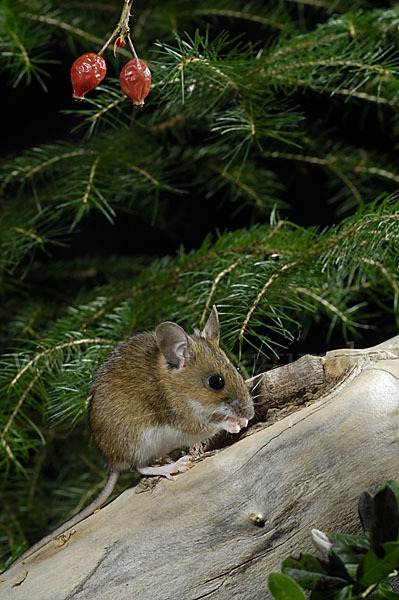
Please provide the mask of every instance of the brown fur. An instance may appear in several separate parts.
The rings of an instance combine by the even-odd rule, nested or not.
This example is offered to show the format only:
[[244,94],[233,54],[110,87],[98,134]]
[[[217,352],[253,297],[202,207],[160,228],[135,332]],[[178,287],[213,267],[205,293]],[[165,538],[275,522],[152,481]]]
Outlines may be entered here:
[[[112,492],[121,470],[135,467],[144,474],[158,474],[168,477],[172,474],[188,470],[187,461],[190,457],[183,457],[171,465],[150,468],[151,460],[180,447],[205,440],[219,430],[238,431],[253,415],[253,403],[245,382],[219,347],[219,324],[216,308],[214,307],[202,333],[197,332],[189,337],[180,326],[170,322],[161,323],[154,332],[137,334],[115,349],[100,368],[91,389],[90,423],[96,441],[110,469],[109,477],[101,492],[92,503],[25,552],[14,562],[20,562],[41,548],[52,539],[90,515],[104,503]],[[223,375],[225,386],[220,390],[210,389],[206,381],[211,374]]]
[[[232,401],[236,401],[234,416],[249,418],[253,417],[252,402],[245,382],[215,341],[204,339],[199,335],[187,336],[190,361],[180,370],[170,367],[158,347],[155,333],[149,332],[136,335],[115,349],[100,369],[91,390],[92,394],[90,422],[96,442],[110,467],[116,469],[125,469],[137,466],[136,453],[143,431],[152,427],[168,425],[204,440],[213,433],[213,418],[227,413]],[[227,382],[225,388],[219,391],[210,390],[206,384],[207,376],[219,372]],[[204,418],[200,419],[190,404],[192,398],[204,407]],[[148,460],[156,458],[156,447]]]

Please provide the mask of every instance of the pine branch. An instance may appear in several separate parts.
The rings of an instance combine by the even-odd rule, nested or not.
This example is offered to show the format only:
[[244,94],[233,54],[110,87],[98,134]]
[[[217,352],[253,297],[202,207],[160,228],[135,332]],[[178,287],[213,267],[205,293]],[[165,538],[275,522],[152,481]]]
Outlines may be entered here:
[[[391,185],[392,192],[396,190],[399,183],[399,173],[396,166],[389,157],[359,148],[347,146],[331,141],[324,139],[310,138],[303,146],[302,151],[290,152],[275,150],[261,153],[270,166],[270,160],[295,162],[323,169],[328,176],[331,203],[340,201],[339,215],[372,199],[378,192],[381,179]],[[324,155],[326,147],[328,147],[328,154]]]
[[48,76],[46,65],[60,63],[57,60],[50,58],[49,44],[50,38],[48,30],[37,23],[29,23],[20,12],[19,7],[14,3],[8,0],[4,0],[0,15],[0,40],[1,56],[4,68],[9,71],[15,88],[24,78],[28,85],[34,77],[39,83],[45,92],[47,88],[44,78]]
[[[260,188],[260,177],[254,187],[252,177],[259,169],[259,152],[267,143],[268,151],[260,156],[272,158],[286,157],[326,167],[330,175],[332,197],[340,204],[338,215],[373,197],[379,191],[370,184],[375,176],[384,178],[396,185],[398,180],[394,166],[389,165],[389,159],[368,155],[368,161],[354,164],[353,149],[342,149],[334,153],[333,142],[323,135],[323,147],[329,147],[327,156],[316,156],[311,160],[312,154],[287,152],[280,148],[272,149],[270,141],[301,146],[305,121],[301,113],[290,106],[288,98],[298,86],[306,85],[316,92],[355,97],[396,107],[399,92],[396,75],[397,56],[390,46],[397,12],[380,10],[335,17],[307,34],[282,33],[270,47],[260,52],[223,34],[210,41],[207,35],[177,37],[175,44],[159,43],[157,58],[151,63],[154,73],[153,101],[159,110],[143,112],[130,127],[130,116],[114,85],[101,87],[98,98],[87,101],[84,113],[91,130],[99,123],[127,131],[115,140],[113,132],[95,138],[82,149],[64,145],[42,148],[18,157],[11,165],[5,164],[1,190],[14,205],[15,190],[24,195],[22,212],[5,222],[8,238],[2,263],[7,271],[14,272],[34,250],[59,241],[68,229],[72,230],[90,210],[100,210],[111,222],[116,214],[113,199],[117,194],[119,210],[132,209],[152,221],[160,190],[180,193],[179,187],[169,185],[179,170],[200,189],[205,184],[205,196],[224,190],[227,201],[251,203],[261,212],[275,204],[281,208],[287,205],[281,198],[282,183],[271,170],[265,171],[265,191]],[[172,149],[167,160],[158,150],[158,135],[164,135],[166,122],[170,127],[201,128],[200,144],[189,146],[182,161],[180,148]],[[48,216],[52,206],[58,206],[58,221],[63,220],[64,227],[56,232]],[[213,133],[213,144],[205,157],[201,139]],[[162,214],[167,214],[168,207],[161,204],[157,213],[160,227],[166,227]],[[276,97],[276,86],[285,90],[289,89],[284,103]],[[212,193],[207,179],[200,176],[210,169],[219,177],[212,177]],[[223,162],[216,170],[212,161],[217,151]],[[44,173],[58,174],[57,182],[43,179]],[[134,144],[146,129],[146,144]],[[39,194],[40,210],[35,208]],[[381,35],[388,43],[381,46]]]
[[27,450],[15,432],[28,416],[27,408],[41,405],[58,424],[66,419],[72,424],[86,412],[85,393],[90,377],[111,347],[131,332],[154,325],[154,315],[177,319],[192,328],[203,319],[207,307],[214,303],[218,304],[223,321],[223,338],[227,348],[232,351],[236,346],[242,352],[246,344],[252,345],[257,339],[273,352],[294,338],[302,313],[324,312],[340,322],[342,327],[354,334],[357,328],[365,325],[356,298],[358,291],[349,293],[348,289],[368,281],[381,296],[393,299],[398,297],[399,285],[396,266],[399,231],[398,203],[392,199],[381,204],[365,207],[355,216],[317,237],[315,231],[298,228],[283,222],[222,235],[212,246],[207,240],[199,251],[185,255],[181,253],[175,260],[157,261],[136,277],[133,284],[129,281],[116,292],[114,288],[99,290],[95,299],[68,312],[45,330],[38,340],[32,339],[21,354],[4,356],[0,377],[2,389],[7,393],[9,408],[2,416],[1,437],[4,466],[12,462],[19,468]]

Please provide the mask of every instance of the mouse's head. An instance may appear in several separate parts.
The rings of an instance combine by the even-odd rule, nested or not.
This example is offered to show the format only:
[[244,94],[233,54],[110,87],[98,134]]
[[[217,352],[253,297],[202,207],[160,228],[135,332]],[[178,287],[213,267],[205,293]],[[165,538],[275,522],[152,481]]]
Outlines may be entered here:
[[164,373],[168,388],[173,390],[177,405],[185,409],[198,424],[199,428],[223,429],[233,433],[240,431],[254,415],[253,401],[246,384],[242,377],[219,346],[220,329],[216,307],[214,306],[204,329],[188,336],[180,326],[171,322],[166,322],[159,325],[155,332],[157,343],[163,357]]

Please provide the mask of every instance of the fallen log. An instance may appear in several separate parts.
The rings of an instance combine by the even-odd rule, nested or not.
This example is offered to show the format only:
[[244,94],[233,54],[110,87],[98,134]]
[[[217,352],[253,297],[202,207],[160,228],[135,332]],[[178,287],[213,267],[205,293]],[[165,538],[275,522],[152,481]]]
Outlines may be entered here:
[[339,350],[327,353],[325,357],[309,357],[253,378],[248,384],[260,401],[271,409],[271,423],[258,423],[235,443],[200,459],[191,470],[172,481],[160,480],[154,485],[129,489],[66,535],[63,543],[50,543],[23,562],[11,567],[0,578],[0,596],[6,600],[51,600],[55,599],[98,600],[137,598],[141,600],[268,599],[267,575],[279,569],[282,561],[287,555],[301,551],[313,551],[310,534],[312,528],[358,534],[357,500],[363,490],[375,491],[386,479],[399,479],[398,451],[399,447],[399,340],[398,336],[380,345],[366,350]]

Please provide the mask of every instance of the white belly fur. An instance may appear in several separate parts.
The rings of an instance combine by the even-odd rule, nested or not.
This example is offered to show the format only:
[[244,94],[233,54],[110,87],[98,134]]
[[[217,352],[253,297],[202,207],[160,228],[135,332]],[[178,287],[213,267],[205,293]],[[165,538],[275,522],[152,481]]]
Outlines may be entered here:
[[192,435],[176,429],[168,425],[151,427],[142,433],[140,442],[137,448],[137,461],[136,466],[142,467],[149,465],[151,459],[161,457],[178,448],[192,445],[204,440],[204,433],[201,435]]

